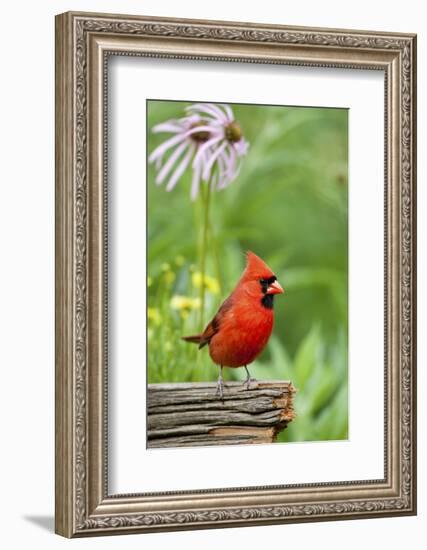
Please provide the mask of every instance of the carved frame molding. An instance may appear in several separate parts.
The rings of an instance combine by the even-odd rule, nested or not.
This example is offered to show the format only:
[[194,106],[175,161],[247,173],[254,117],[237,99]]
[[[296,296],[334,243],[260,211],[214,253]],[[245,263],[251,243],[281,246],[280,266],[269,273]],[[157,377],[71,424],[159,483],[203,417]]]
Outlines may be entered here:
[[[416,333],[416,261],[415,129],[416,109],[416,39],[415,35],[273,26],[242,23],[185,20],[69,12],[56,17],[56,461],[56,532],[66,537],[139,532],[416,514]],[[105,222],[107,58],[111,55],[130,55],[253,63],[295,64],[302,66],[360,68],[385,71],[385,165],[386,169],[385,240],[385,343],[386,353],[385,376],[385,479],[359,482],[310,484],[296,486],[262,487],[109,496],[107,485],[107,431],[105,310],[106,306],[105,271]]]

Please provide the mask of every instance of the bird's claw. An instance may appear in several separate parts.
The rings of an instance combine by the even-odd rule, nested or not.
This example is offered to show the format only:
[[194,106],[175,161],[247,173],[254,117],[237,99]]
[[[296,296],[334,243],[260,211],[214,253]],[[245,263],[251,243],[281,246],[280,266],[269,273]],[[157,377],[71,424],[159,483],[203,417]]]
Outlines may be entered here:
[[217,384],[216,394],[217,396],[219,395],[220,400],[224,400],[224,384],[222,380],[219,380]]
[[247,378],[244,383],[245,388],[246,390],[250,390],[250,386],[251,382],[256,382],[256,379],[254,378]]

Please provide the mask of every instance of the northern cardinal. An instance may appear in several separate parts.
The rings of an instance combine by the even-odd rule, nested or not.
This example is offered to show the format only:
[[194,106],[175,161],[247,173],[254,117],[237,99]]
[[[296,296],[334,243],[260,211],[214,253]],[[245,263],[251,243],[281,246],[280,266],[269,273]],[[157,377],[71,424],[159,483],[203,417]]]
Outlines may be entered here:
[[223,400],[223,386],[222,367],[244,367],[247,375],[245,385],[248,390],[252,381],[247,366],[261,353],[268,341],[272,331],[274,322],[273,302],[275,294],[280,294],[284,292],[272,270],[254,252],[248,251],[246,256],[247,264],[243,273],[235,288],[228,298],[223,302],[215,316],[207,326],[202,334],[183,337],[185,341],[198,344],[200,349],[208,345],[211,359],[219,366],[219,375],[217,387],[217,392]]

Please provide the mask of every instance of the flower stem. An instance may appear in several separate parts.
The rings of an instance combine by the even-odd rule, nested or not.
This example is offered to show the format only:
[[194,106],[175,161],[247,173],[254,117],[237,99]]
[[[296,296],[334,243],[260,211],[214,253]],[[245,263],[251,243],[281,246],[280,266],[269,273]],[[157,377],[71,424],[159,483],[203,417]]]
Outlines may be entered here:
[[212,246],[213,254],[213,259],[215,264],[216,274],[219,286],[219,293],[222,297],[224,287],[222,279],[222,274],[220,264],[221,264],[219,256],[218,244],[216,236],[213,229],[211,221],[209,223],[209,233],[210,241]]
[[202,331],[204,327],[205,293],[206,289],[205,282],[208,239],[209,219],[210,198],[211,192],[211,179],[207,183],[207,188],[206,193],[202,192],[202,196],[204,212],[202,234],[202,241],[200,259],[201,285],[200,286],[200,330]]

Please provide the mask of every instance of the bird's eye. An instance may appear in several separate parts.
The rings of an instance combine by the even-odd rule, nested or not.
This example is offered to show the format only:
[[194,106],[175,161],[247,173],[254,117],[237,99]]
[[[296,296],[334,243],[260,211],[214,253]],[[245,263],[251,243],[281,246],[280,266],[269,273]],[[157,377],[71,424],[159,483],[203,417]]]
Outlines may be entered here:
[[267,293],[268,287],[272,284],[278,279],[274,275],[268,278],[263,278],[259,279],[259,281],[261,285],[262,291],[264,294]]
[[259,280],[259,281],[261,285],[263,293],[266,293],[269,285],[269,280],[263,278]]
[[258,281],[262,284],[260,285],[265,285],[265,284],[269,285],[274,283],[277,279],[274,275],[268,278],[269,279],[263,278]]

